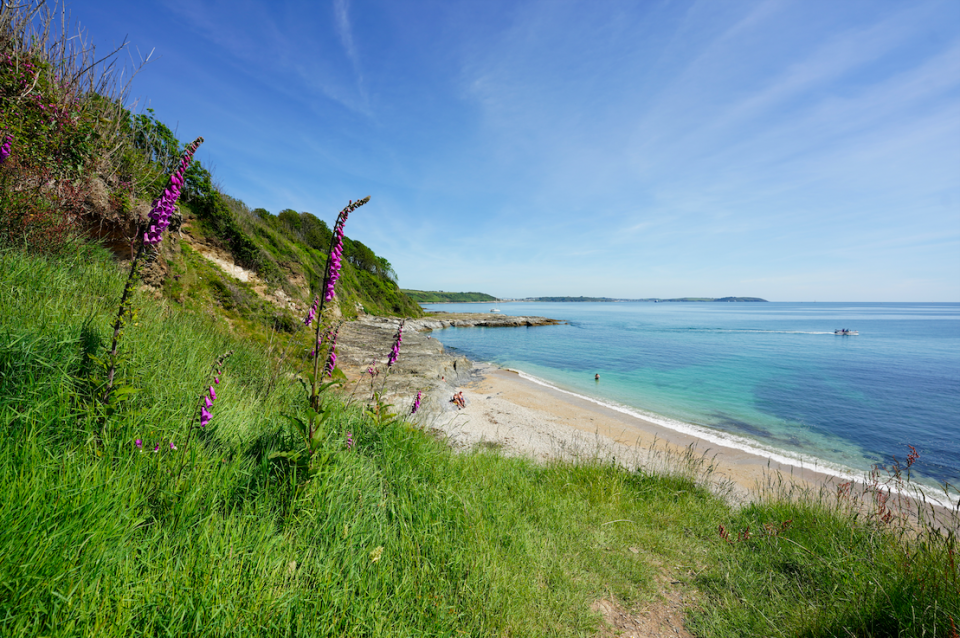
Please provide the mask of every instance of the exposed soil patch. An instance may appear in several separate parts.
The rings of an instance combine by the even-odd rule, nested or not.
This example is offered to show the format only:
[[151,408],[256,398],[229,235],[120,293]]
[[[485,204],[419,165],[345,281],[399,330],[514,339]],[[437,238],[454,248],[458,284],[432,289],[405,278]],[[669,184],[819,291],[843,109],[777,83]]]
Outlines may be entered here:
[[592,604],[590,609],[602,615],[606,626],[597,634],[598,638],[612,638],[616,637],[629,638],[694,638],[692,634],[685,628],[683,621],[684,607],[689,604],[691,598],[680,589],[681,584],[663,573],[659,579],[661,598],[637,610],[626,609],[614,599],[600,599]]

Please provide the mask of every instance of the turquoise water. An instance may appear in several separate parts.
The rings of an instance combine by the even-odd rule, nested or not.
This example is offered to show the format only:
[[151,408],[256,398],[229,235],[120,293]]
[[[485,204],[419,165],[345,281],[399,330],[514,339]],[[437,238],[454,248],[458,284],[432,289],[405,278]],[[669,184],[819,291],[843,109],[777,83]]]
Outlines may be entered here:
[[[960,484],[960,304],[823,303],[636,303],[500,303],[502,314],[544,316],[569,321],[569,325],[528,328],[452,328],[432,333],[445,345],[479,361],[490,361],[522,372],[547,384],[652,418],[672,428],[697,432],[709,439],[759,451],[774,458],[803,459],[843,475],[847,469],[863,472],[905,457],[911,444],[921,453],[914,470],[927,482]],[[484,304],[438,304],[426,308],[454,312],[489,311]],[[859,336],[834,336],[836,328],[859,330]]]

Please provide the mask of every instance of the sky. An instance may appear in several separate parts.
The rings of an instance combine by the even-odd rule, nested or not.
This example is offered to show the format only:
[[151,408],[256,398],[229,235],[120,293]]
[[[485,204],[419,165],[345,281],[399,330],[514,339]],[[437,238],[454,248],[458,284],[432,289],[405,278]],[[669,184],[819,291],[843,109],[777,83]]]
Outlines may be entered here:
[[67,10],[101,52],[127,40],[126,66],[150,54],[150,61],[132,80],[130,95],[138,110],[149,107],[186,142],[201,134],[206,140],[197,155],[227,194],[276,214],[286,208],[309,212],[331,223],[346,202],[370,195],[372,201],[351,216],[345,232],[391,262],[404,289],[484,292],[503,298],[568,295],[624,298],[754,296],[776,301],[960,301],[960,1],[788,0],[729,2],[681,0],[332,0],[273,2],[250,0],[73,0]]

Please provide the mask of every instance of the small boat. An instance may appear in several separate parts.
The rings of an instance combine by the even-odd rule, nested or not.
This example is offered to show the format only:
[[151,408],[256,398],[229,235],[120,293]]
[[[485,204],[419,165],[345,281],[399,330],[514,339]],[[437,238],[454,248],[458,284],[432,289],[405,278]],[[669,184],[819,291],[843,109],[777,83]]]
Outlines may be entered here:
[[[499,308],[495,307],[490,310],[491,313],[499,313],[501,312]],[[499,305],[499,299],[497,299],[497,304],[496,302],[495,306]]]
[[842,329],[838,329],[834,331],[834,335],[843,336],[858,336],[858,331],[854,330]]

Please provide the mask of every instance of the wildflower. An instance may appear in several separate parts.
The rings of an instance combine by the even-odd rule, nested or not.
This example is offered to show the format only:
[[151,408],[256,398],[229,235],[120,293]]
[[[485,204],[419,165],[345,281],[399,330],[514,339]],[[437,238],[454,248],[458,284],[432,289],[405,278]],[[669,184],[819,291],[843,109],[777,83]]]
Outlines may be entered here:
[[[207,391],[200,395],[202,402],[200,405],[200,426],[204,427],[212,420],[212,415],[211,410],[217,398],[216,391],[214,385],[210,385]],[[226,353],[218,359],[213,367],[214,384],[218,384],[223,371],[223,367],[225,360],[233,354],[233,350]],[[189,438],[187,442],[189,445]]]
[[400,345],[402,341],[402,329],[405,322],[401,321],[398,328],[393,346],[387,362],[388,367],[392,366],[397,360],[399,356]]
[[325,301],[332,301],[335,295],[335,286],[340,276],[344,234],[343,227],[348,215],[346,208],[338,218],[334,231],[333,249],[331,251],[329,257],[330,262],[329,267],[329,273],[326,284],[325,295]]
[[158,444],[156,444],[154,451],[154,453],[158,453],[159,451],[160,445]]
[[210,410],[216,400],[216,393],[213,386],[209,386],[208,394],[202,398],[204,398],[204,405],[201,405],[200,418],[200,426],[204,427],[209,423],[212,418],[212,414]]
[[340,275],[342,260],[344,233],[343,229],[350,212],[370,201],[368,197],[355,202],[351,201],[339,214],[334,228],[331,252],[330,250],[327,273],[324,284],[324,302],[332,301],[335,295],[335,287]]
[[135,442],[135,445],[138,450],[142,450],[143,444],[142,439],[137,438]]
[[420,407],[422,392],[418,391],[415,401],[412,407],[411,414],[412,415],[416,414]]
[[9,156],[11,152],[11,145],[13,140],[12,136],[8,135],[5,139],[3,143],[0,147],[0,164],[4,163]]
[[313,304],[308,313],[304,321],[305,326],[309,327],[316,315],[317,310],[319,301],[319,297],[315,297]]
[[152,222],[144,236],[144,244],[156,246],[162,239],[162,235],[168,226],[184,183],[184,174],[191,161],[196,150],[203,141],[203,137],[199,137],[187,147],[177,168],[171,176],[167,187],[153,205],[149,218]]
[[352,435],[352,433],[348,432],[346,434],[346,446],[348,450],[352,450],[355,444]]
[[328,377],[332,377],[333,371],[336,365],[337,358],[336,351],[336,342],[338,333],[338,329],[329,337],[330,345],[330,350],[328,359],[325,368],[326,373]]
[[177,450],[177,448],[172,441],[169,444],[170,449],[173,451]]

